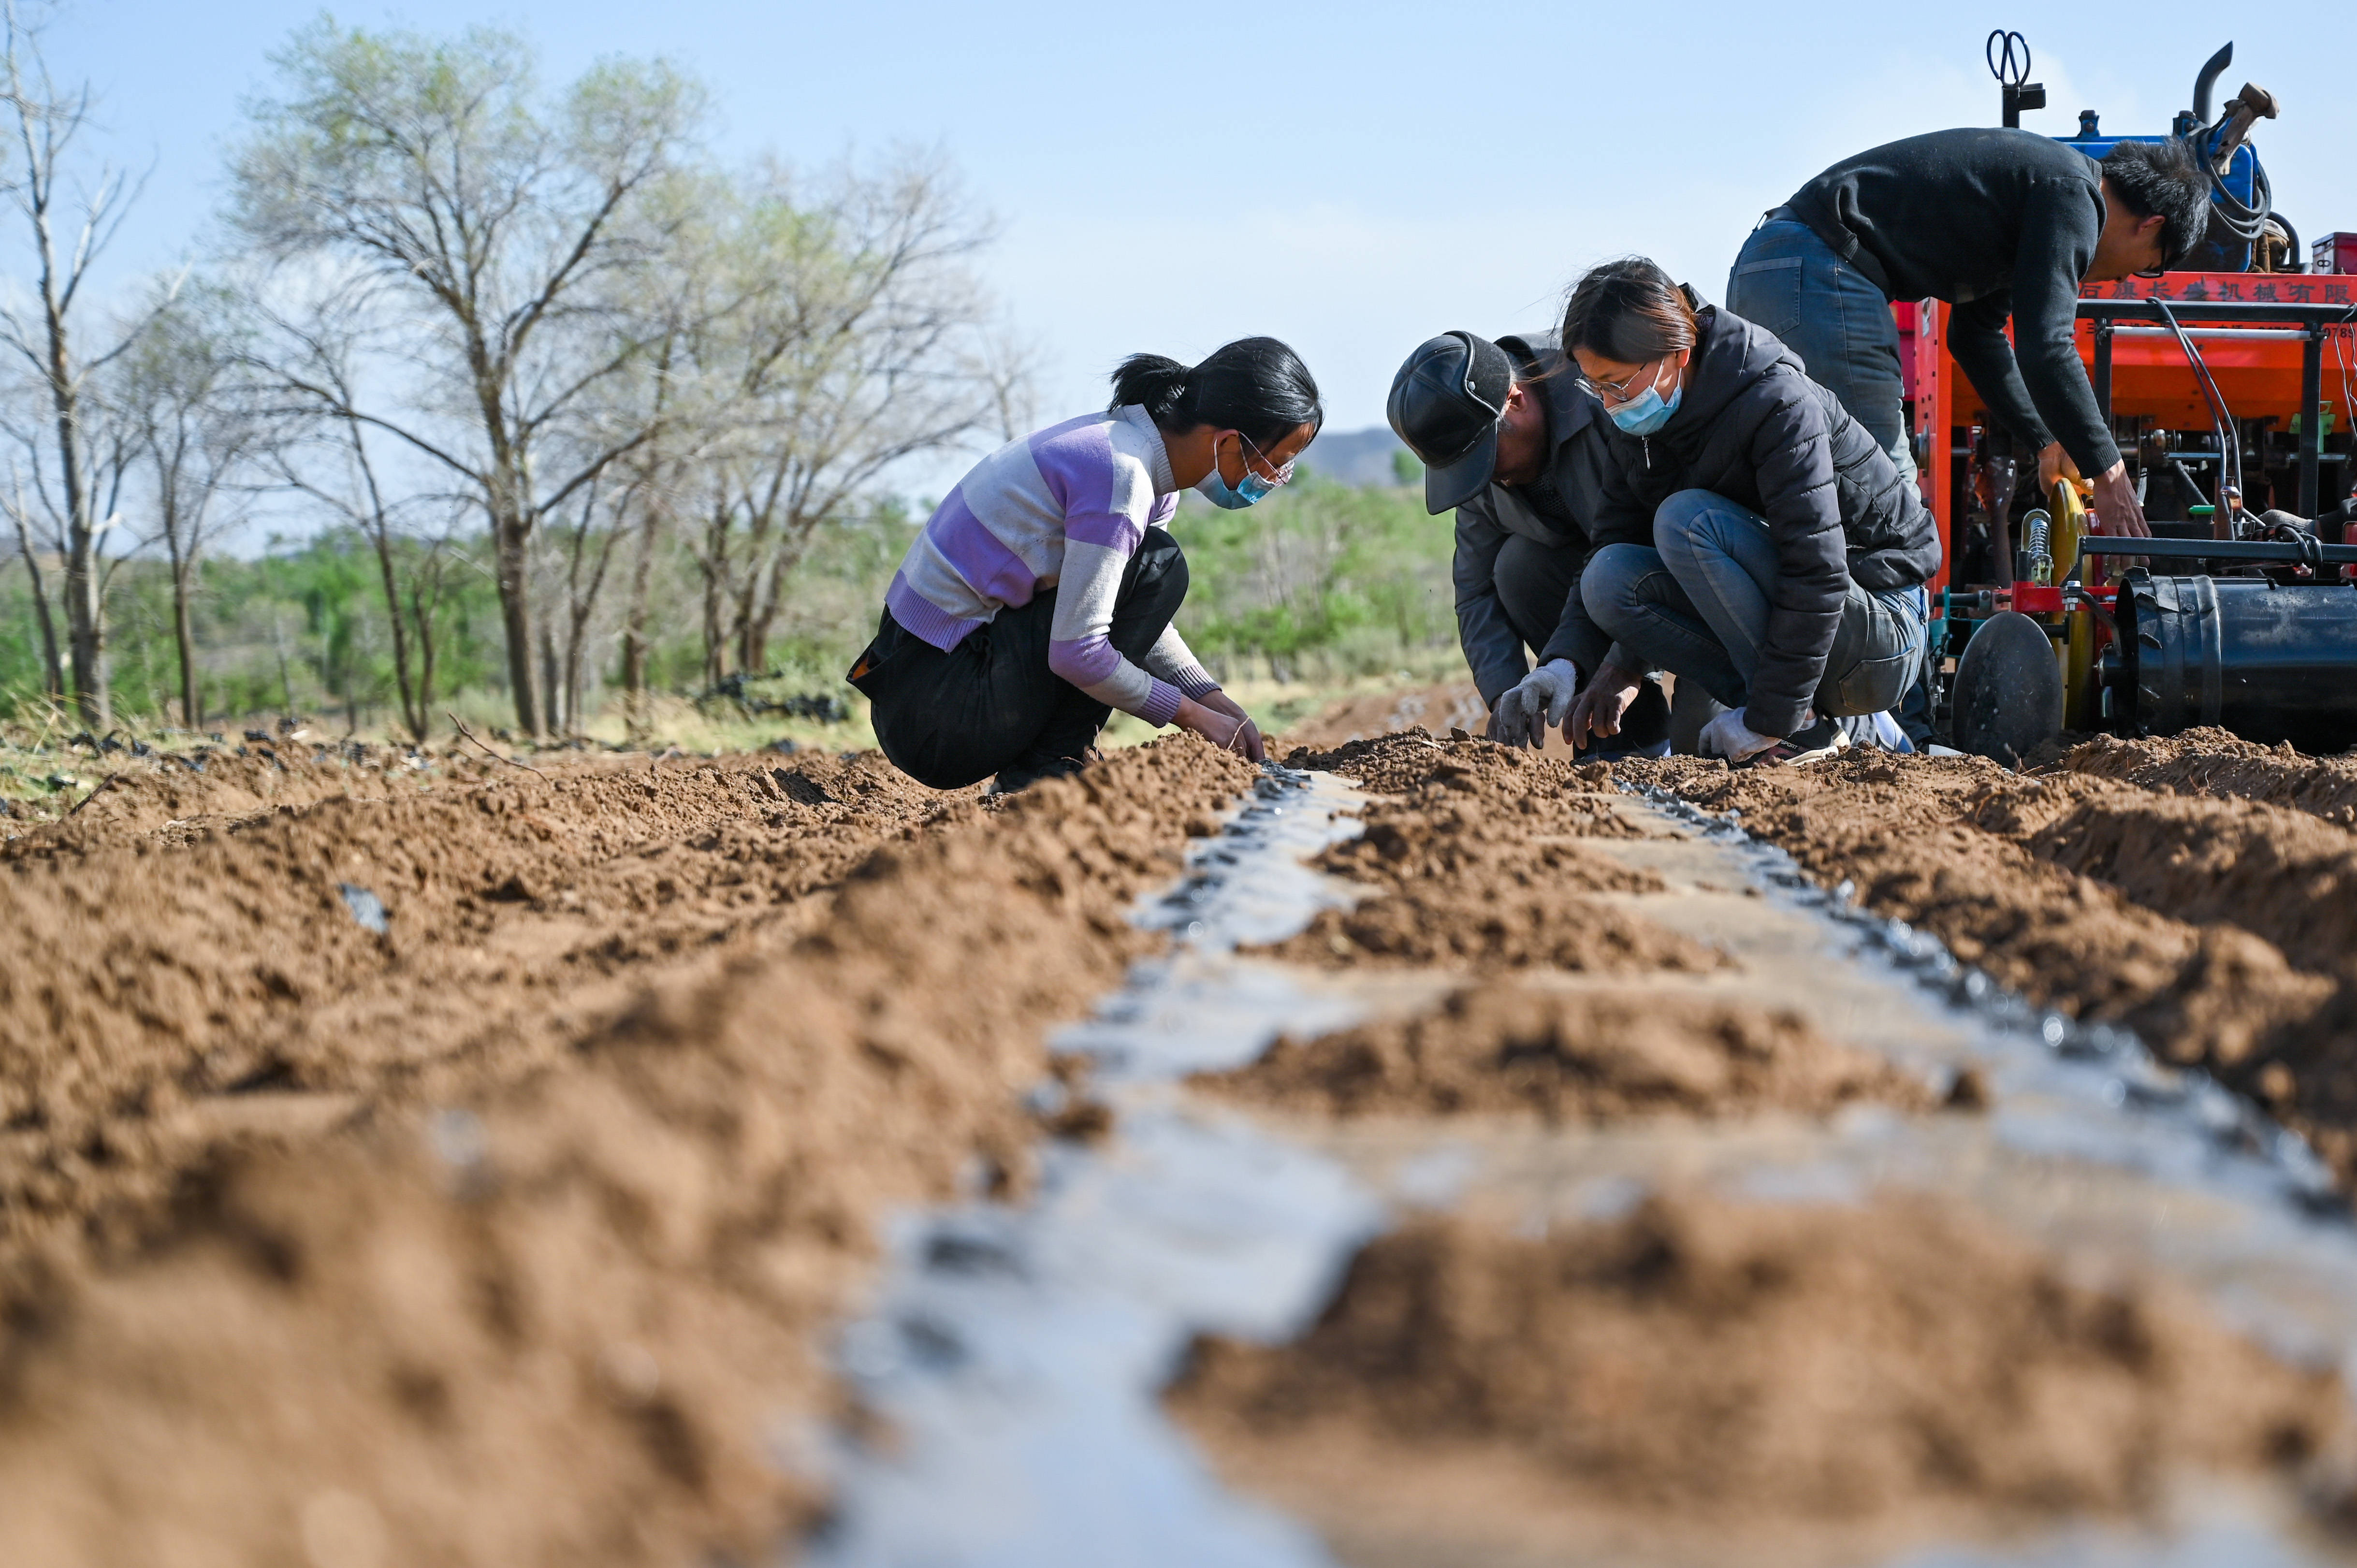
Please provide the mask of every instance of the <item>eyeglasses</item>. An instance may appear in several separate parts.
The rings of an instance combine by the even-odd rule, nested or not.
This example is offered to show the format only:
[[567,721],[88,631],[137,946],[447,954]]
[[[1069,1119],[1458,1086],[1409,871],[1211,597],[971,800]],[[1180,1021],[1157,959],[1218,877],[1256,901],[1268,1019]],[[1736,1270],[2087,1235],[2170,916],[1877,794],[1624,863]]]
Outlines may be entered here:
[[1650,382],[1658,379],[1662,360],[1658,360],[1617,383],[1589,377],[1589,383],[1606,402],[1615,404],[1626,403],[1634,396],[1629,389],[1641,379]]
[[1273,486],[1284,486],[1294,476],[1295,463],[1290,460],[1280,467],[1272,462],[1249,437],[1237,430],[1238,438],[1249,450],[1248,467],[1254,458],[1257,460],[1259,477]]

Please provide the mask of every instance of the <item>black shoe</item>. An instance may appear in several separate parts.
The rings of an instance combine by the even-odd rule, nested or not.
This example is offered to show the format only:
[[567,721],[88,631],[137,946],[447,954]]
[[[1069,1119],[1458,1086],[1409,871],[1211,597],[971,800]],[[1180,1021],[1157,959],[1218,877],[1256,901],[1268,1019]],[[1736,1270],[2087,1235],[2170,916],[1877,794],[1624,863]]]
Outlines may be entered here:
[[994,796],[1017,793],[1043,779],[1072,776],[1082,770],[1091,763],[1101,759],[1102,752],[1092,746],[1081,757],[1023,757],[999,771],[986,794]]
[[1849,738],[1836,720],[1825,716],[1800,732],[1776,741],[1773,745],[1732,764],[1734,768],[1744,769],[1766,766],[1806,764],[1837,755],[1850,745]]

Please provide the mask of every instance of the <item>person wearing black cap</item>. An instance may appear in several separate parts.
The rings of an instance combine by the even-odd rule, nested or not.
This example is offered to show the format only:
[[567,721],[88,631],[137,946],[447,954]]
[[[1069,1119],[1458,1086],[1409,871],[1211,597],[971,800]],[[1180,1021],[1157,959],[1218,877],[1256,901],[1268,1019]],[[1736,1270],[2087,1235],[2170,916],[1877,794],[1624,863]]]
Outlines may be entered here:
[[[1392,385],[1387,412],[1394,431],[1425,466],[1427,511],[1456,510],[1454,583],[1461,649],[1490,715],[1490,738],[1537,746],[1549,728],[1566,722],[1577,690],[1603,662],[1612,641],[1586,616],[1577,588],[1591,547],[1586,522],[1599,500],[1614,435],[1598,403],[1559,351],[1510,337],[1494,341],[1455,330],[1427,340],[1406,359]],[[1598,755],[1664,755],[1670,714],[1659,685],[1647,680],[1613,739],[1599,743]]]

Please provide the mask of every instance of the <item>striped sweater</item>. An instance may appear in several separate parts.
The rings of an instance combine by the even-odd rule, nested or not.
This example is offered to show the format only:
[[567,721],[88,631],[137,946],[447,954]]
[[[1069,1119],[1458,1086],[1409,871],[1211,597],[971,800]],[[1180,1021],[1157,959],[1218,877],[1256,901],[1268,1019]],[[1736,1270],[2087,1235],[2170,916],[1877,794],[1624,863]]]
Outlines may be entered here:
[[1026,606],[1044,586],[1056,592],[1049,642],[1049,668],[1091,697],[1157,725],[1171,723],[1183,695],[1199,698],[1217,689],[1174,628],[1166,629],[1139,667],[1114,649],[1108,638],[1123,576],[1146,527],[1165,524],[1176,510],[1176,487],[1160,434],[1142,407],[1133,405],[1066,421],[1005,446],[975,466],[939,506],[906,555],[887,593],[887,607],[904,629],[946,652],[1005,607]]

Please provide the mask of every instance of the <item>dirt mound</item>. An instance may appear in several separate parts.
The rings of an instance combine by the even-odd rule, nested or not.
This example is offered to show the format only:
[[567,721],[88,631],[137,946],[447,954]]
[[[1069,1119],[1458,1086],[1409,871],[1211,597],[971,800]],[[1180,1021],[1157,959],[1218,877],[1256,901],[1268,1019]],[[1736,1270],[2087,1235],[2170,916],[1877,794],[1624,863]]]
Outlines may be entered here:
[[[480,782],[507,766],[479,753],[400,749],[350,743],[332,747],[282,740],[135,757],[109,755],[76,767],[78,786],[59,817],[0,837],[0,861],[132,844],[167,829],[244,818],[282,806],[305,806],[333,798],[377,800],[446,785]],[[576,774],[620,763],[604,757],[560,755],[535,764],[544,774]]]
[[1648,992],[1553,991],[1507,984],[1461,988],[1428,1015],[1375,1023],[1302,1041],[1284,1036],[1252,1067],[1195,1078],[1197,1085],[1239,1100],[1334,1114],[1534,1112],[1547,1122],[1600,1122],[1665,1113],[1711,1117],[1776,1111],[1818,1115],[1860,1099],[1925,1109],[1934,1099],[1925,1086],[1878,1060],[1829,1042],[1800,1017],[1729,1001]]
[[1551,789],[1582,792],[1610,788],[1611,769],[1608,763],[1578,763],[1567,756],[1551,756],[1475,738],[1437,739],[1420,725],[1399,734],[1353,741],[1325,750],[1297,746],[1285,759],[1286,766],[1327,770],[1357,781],[1371,793],[1399,794],[1437,780],[1448,784],[1521,776],[1523,793]]
[[2087,800],[2029,837],[2029,853],[2071,871],[2097,879],[2142,906],[2197,923],[2229,922],[2276,945],[2295,962],[2311,969],[2337,969],[2357,959],[2357,834],[2290,808],[2235,799],[2147,796]]
[[2100,1288],[1950,1206],[1883,1198],[1864,1208],[1745,1205],[1703,1197],[1655,1197],[1627,1218],[1533,1237],[1461,1219],[1419,1220],[1367,1246],[1321,1319],[1297,1343],[1275,1348],[1204,1340],[1169,1402],[1240,1485],[1305,1473],[1322,1448],[1339,1450],[1370,1498],[1456,1456],[1481,1473],[1531,1474],[1547,1492],[1616,1510],[1738,1520],[1745,1530],[1792,1518],[1866,1519],[1927,1504],[1965,1504],[1976,1519],[2154,1508],[2180,1470],[2292,1475],[2323,1455],[2344,1459],[2351,1436],[2345,1390],[2332,1371],[2293,1369],[2224,1330],[2192,1302],[2136,1281]]
[[1665,971],[1701,972],[1726,966],[1730,961],[1715,950],[1613,905],[1543,890],[1502,889],[1486,895],[1472,886],[1410,886],[1343,910],[1324,910],[1301,934],[1260,950],[1278,959],[1329,967],[1365,961],[1481,970],[1542,967],[1592,973],[1635,973]]
[[1727,961],[1710,949],[1583,894],[1658,891],[1661,878],[1609,860],[1581,841],[1636,836],[1633,829],[1591,785],[1609,780],[1603,769],[1583,770],[1485,742],[1438,743],[1405,735],[1347,747],[1308,762],[1379,781],[1390,793],[1366,808],[1363,835],[1329,849],[1315,864],[1375,892],[1351,909],[1324,911],[1306,931],[1268,950],[1279,958],[1327,965],[1372,958],[1393,962],[1481,967],[1549,966],[1574,971],[1705,970]]
[[883,843],[966,805],[945,806],[880,763],[819,758],[787,767],[748,757],[729,763],[495,775],[372,798],[339,796],[143,834],[153,804],[135,791],[119,846],[76,848],[53,840],[0,869],[0,925],[17,934],[13,961],[0,972],[0,1247],[53,1223],[84,1221],[166,1195],[174,1171],[215,1139],[304,1129],[350,1114],[357,1096],[451,1097],[544,1067],[621,1012],[651,969],[701,960],[787,916],[799,900],[838,881]]
[[2123,740],[2102,735],[2069,751],[2059,765],[2072,771],[2122,780],[2143,789],[2175,793],[2241,797],[2304,811],[2345,827],[2357,827],[2357,757],[2318,758],[2299,754],[2287,744],[2266,748],[2215,728],[2197,728],[2171,737]]
[[[253,1141],[218,1133],[157,1154],[150,1201],[113,1196],[99,1174],[175,1105],[170,1052],[118,1074],[104,1006],[58,1014],[76,1048],[45,1058],[5,1166],[21,1191],[47,1172],[64,1223],[20,1226],[0,1276],[0,1561],[29,1563],[658,1562],[765,1554],[821,1504],[799,1434],[830,1400],[813,1348],[861,1275],[883,1209],[1021,1181],[1029,1132],[1019,1093],[1044,1070],[1044,1026],[1081,1012],[1148,941],[1123,916],[1135,892],[1175,871],[1186,823],[1250,784],[1248,766],[1185,739],[1118,753],[1081,779],[1041,786],[996,812],[952,806],[906,840],[861,790],[872,762],[776,774],[749,763],[661,777],[500,781],[434,804],[329,802],[176,851],[104,852],[83,865],[130,898],[141,871],[171,891],[159,907],[188,921],[210,906],[226,929],[178,1004],[151,1015],[198,1064],[236,1033],[210,1017],[266,963],[289,970],[300,994],[242,1015],[276,1036],[295,1082],[339,1070],[293,1021],[355,988],[376,1001],[340,1016],[389,1059],[436,987],[436,946],[475,947],[515,908],[633,908],[633,929],[676,905],[680,962],[649,966],[601,1017],[559,946],[496,960],[506,973],[461,1003],[539,989],[511,1006],[551,1042],[529,1070],[446,1075],[433,1101],[364,1087],[390,1071],[363,1062],[340,1117]],[[381,938],[330,899],[354,842],[393,915]],[[113,942],[104,898],[72,899],[62,858],[37,869],[92,943]],[[737,930],[721,912],[769,908],[806,887],[801,918]],[[51,1005],[114,972],[87,962],[53,983]],[[68,1148],[50,1123],[78,1117],[92,1131]],[[493,1007],[479,1049],[493,1054],[507,1026]],[[80,1244],[112,1212],[118,1245]],[[630,832],[640,811],[687,832]],[[128,1013],[135,966],[114,982]]]

